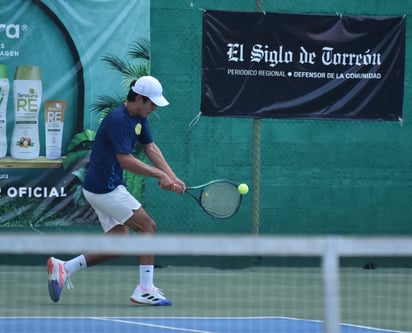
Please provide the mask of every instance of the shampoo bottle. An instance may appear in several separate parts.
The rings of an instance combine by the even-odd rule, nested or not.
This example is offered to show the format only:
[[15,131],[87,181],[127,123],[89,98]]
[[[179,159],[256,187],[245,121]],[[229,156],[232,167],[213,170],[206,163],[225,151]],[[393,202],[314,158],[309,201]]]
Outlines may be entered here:
[[4,64],[0,64],[0,158],[5,157],[7,152],[7,128],[6,130],[7,122],[7,105],[10,87],[9,89],[9,83],[7,66]]
[[64,122],[64,117],[66,106],[66,100],[46,100],[45,103],[44,116],[45,114],[45,138],[46,158],[51,160],[60,159],[61,157],[62,145],[62,141]]
[[39,126],[38,122],[41,105],[42,95],[42,85],[39,67],[35,66],[17,66],[15,74],[13,84],[14,116],[14,124],[10,149],[11,156],[16,159],[35,159],[39,157],[40,150],[39,133]]

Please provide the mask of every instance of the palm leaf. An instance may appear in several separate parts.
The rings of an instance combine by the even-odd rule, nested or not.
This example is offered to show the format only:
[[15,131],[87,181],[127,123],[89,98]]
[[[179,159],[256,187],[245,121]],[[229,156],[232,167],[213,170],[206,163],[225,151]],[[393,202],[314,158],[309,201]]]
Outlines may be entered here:
[[126,60],[122,60],[122,59],[115,55],[106,55],[102,57],[102,60],[108,63],[111,68],[116,70],[126,76],[132,76],[134,72],[134,67],[136,66],[132,64]]
[[[95,138],[96,131],[88,129],[86,129],[81,132],[76,134],[71,141],[68,146],[68,151],[78,150],[79,146],[80,146],[85,142],[93,142]],[[83,149],[85,148],[80,148]]]
[[124,102],[124,97],[116,96],[113,97],[109,96],[99,96],[96,101],[96,102],[92,104],[92,112],[93,112],[100,115],[99,118],[99,125],[101,122],[107,115],[109,113]]
[[136,64],[131,66],[131,75],[129,75],[123,74],[122,82],[122,86],[126,88],[129,88],[130,84],[133,80],[137,79],[143,76],[150,75],[150,64],[148,63],[143,63],[141,64]]
[[66,171],[68,169],[80,161],[87,159],[94,141],[96,133],[95,129],[93,130],[86,129],[81,132],[76,134],[71,141],[68,146],[68,153],[66,157],[63,161],[63,167]]
[[133,42],[130,47],[129,50],[128,54],[133,58],[140,59],[144,59],[148,61],[150,60],[150,42],[149,40],[145,38],[140,38],[142,39]]
[[63,161],[63,167],[66,171],[67,170],[78,163],[83,160],[88,160],[90,153],[90,149],[91,148],[82,150],[76,151],[71,151]]

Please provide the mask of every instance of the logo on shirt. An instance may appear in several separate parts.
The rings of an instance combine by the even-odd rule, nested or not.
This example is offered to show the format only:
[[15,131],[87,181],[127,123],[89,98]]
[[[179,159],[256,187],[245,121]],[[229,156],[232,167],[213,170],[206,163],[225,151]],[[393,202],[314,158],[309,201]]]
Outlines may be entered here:
[[139,122],[135,127],[135,131],[136,135],[140,135],[141,134],[142,126]]

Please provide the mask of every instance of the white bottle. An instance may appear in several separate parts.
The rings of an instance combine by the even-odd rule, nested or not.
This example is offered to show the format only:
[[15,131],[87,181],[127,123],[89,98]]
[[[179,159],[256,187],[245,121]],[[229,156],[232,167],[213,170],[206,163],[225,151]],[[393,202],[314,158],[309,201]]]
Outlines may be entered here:
[[66,106],[66,100],[46,100],[44,104],[45,104],[44,112],[45,118],[45,138],[46,158],[52,160],[59,159],[61,158],[62,142],[64,122],[64,117]]
[[9,88],[9,83],[7,66],[4,64],[0,64],[0,158],[6,157],[7,151],[7,127],[6,129],[7,123],[7,106],[10,87]]
[[15,74],[13,84],[14,116],[14,126],[12,134],[12,138],[10,148],[11,156],[16,159],[35,159],[39,157],[40,150],[39,131],[39,126],[38,122],[41,105],[42,95],[42,85],[39,67],[35,66],[17,66]]

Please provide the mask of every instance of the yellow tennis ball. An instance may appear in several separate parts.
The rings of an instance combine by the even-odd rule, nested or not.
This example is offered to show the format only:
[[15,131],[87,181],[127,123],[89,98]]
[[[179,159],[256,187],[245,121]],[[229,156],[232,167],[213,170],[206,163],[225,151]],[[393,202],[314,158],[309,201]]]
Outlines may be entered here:
[[239,185],[238,186],[238,192],[242,195],[246,195],[248,193],[249,189],[248,185],[244,183],[243,183]]

